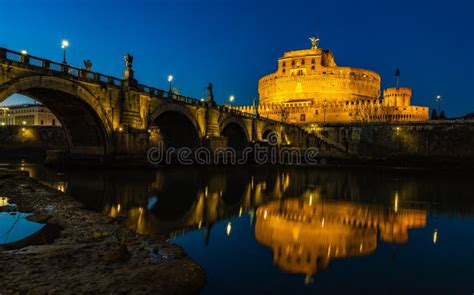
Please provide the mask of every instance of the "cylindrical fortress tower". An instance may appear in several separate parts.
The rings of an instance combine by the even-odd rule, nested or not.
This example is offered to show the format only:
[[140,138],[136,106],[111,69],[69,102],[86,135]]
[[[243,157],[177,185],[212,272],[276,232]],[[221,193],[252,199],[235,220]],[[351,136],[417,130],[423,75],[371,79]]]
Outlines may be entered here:
[[388,88],[384,90],[383,97],[383,101],[386,106],[403,107],[410,106],[411,101],[412,89],[408,87],[391,87],[393,88]]
[[334,103],[352,100],[376,99],[380,97],[380,76],[375,72],[368,70],[350,67],[338,67],[335,62],[333,54],[329,50],[325,50],[318,48],[301,50],[286,52],[278,61],[278,70],[274,73],[267,75],[260,79],[258,87],[261,104],[280,104],[288,101],[301,100],[311,100],[313,105],[318,105],[326,101],[326,103]]

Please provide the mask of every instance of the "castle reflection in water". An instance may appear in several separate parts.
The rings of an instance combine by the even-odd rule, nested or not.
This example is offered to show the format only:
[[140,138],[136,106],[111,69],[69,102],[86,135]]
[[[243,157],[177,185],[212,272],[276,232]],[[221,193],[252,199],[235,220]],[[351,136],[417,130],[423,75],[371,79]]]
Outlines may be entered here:
[[358,204],[341,201],[324,201],[320,199],[314,201],[312,195],[307,199],[291,199],[272,202],[258,208],[255,230],[255,237],[259,242],[272,248],[273,252],[273,262],[283,270],[294,273],[301,273],[306,274],[306,282],[310,281],[313,274],[328,267],[331,259],[365,255],[372,253],[377,248],[377,235],[379,231],[381,240],[393,243],[406,243],[408,239],[408,230],[412,228],[423,228],[426,223],[426,211],[414,209],[398,209],[396,202],[393,210],[378,206]]
[[[392,171],[382,171],[366,170],[358,171],[327,169],[323,170],[276,167],[181,168],[139,171],[64,171],[64,174],[33,166],[22,166],[22,170],[29,171],[32,176],[57,189],[67,192],[85,204],[87,208],[103,212],[112,217],[123,217],[130,227],[139,233],[164,235],[172,239],[188,232],[200,229],[204,232],[201,242],[209,244],[214,225],[218,222],[245,215],[249,216],[255,231],[255,238],[260,244],[272,249],[274,264],[283,271],[306,275],[306,282],[311,282],[314,274],[327,268],[332,260],[372,254],[379,243],[408,243],[411,229],[426,227],[427,214],[435,214],[440,211],[472,214],[473,203],[469,183],[464,176],[446,179],[444,175],[433,175],[423,172],[414,177],[410,173],[402,174]],[[438,228],[429,228],[435,244],[438,237]],[[231,234],[230,222],[226,230]]]

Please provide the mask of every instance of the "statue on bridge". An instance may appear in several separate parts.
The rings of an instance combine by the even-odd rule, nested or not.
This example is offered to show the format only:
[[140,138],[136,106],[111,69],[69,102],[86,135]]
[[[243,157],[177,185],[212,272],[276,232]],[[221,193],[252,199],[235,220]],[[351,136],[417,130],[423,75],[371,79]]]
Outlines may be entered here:
[[133,63],[133,56],[128,53],[124,56],[124,59],[126,67],[124,74],[124,78],[130,86],[131,85],[136,86],[137,82],[134,78],[134,73],[132,69]]
[[252,104],[253,106],[254,113],[258,118],[259,116],[259,104],[257,99],[256,96],[253,100]]
[[133,56],[128,53],[124,56],[124,58],[126,66],[126,70],[132,70],[133,62]]
[[213,89],[213,85],[210,81],[207,88],[208,92],[208,95],[207,102],[212,105],[215,105],[214,98]]
[[89,59],[87,59],[83,61],[85,69],[90,72],[93,64],[92,63]]

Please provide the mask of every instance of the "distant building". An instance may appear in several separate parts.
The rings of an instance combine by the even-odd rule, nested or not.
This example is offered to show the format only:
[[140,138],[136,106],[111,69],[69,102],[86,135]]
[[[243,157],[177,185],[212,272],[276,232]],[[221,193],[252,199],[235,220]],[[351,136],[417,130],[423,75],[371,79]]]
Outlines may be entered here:
[[17,105],[5,107],[0,107],[0,123],[2,126],[9,125],[40,126],[61,126],[60,122],[56,117],[49,109],[42,105],[24,104],[22,105]]
[[[365,69],[337,66],[333,55],[329,50],[318,48],[316,42],[312,48],[287,52],[278,59],[278,66],[277,71],[261,78],[258,83],[259,103],[258,112],[260,116],[302,125],[310,123],[337,122],[374,122],[407,121],[424,121],[429,119],[429,107],[411,105],[412,90],[407,87],[395,87],[386,89],[381,93],[381,79],[378,73]],[[255,113],[254,106],[245,106],[236,108],[244,112]]]

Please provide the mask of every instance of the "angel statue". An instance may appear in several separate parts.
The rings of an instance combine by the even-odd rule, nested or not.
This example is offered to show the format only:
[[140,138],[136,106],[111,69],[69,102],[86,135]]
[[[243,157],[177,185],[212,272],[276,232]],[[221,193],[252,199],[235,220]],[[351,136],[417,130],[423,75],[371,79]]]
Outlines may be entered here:
[[208,92],[208,102],[212,103],[214,102],[213,85],[210,81],[207,88]]
[[309,39],[311,43],[311,49],[316,49],[318,48],[318,44],[320,40],[319,38],[315,37],[310,37]]
[[91,71],[92,65],[93,65],[91,61],[88,59],[87,59],[83,61],[86,71]]
[[255,97],[252,102],[252,104],[254,111],[254,113],[258,118],[259,114],[259,109],[258,111],[259,106],[257,98]]
[[128,53],[124,56],[124,58],[126,66],[127,71],[128,70],[131,70],[133,62],[133,56]]

